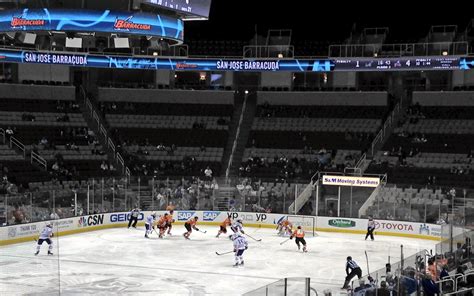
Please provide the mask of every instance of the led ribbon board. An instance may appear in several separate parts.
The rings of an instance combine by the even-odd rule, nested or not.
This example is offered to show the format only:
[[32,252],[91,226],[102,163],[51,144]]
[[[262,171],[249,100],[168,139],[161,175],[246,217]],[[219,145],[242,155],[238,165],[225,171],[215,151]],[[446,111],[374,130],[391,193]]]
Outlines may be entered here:
[[57,31],[90,32],[99,32],[159,37],[176,40],[179,44],[183,42],[183,21],[177,18],[161,15],[148,13],[104,10],[105,11],[89,10],[70,10],[48,9],[24,9],[22,10],[12,10],[0,11],[0,32],[20,32],[25,31],[29,32],[40,31]]
[[460,61],[460,68],[461,70],[465,70],[474,69],[474,57],[471,57],[467,58],[461,58]]
[[[341,67],[340,60],[326,59],[311,60],[307,59],[267,59],[263,60],[253,59],[205,59],[183,58],[169,58],[137,56],[100,55],[96,54],[78,54],[66,52],[56,52],[13,50],[4,49],[0,51],[0,62],[9,63],[24,63],[53,64],[97,68],[141,69],[148,70],[159,70],[159,69],[180,71],[191,70],[199,71],[264,72],[270,71],[289,72],[308,72],[369,71],[363,68],[357,67],[357,62],[353,68],[346,65]],[[448,68],[438,68],[438,64],[424,65],[415,65],[409,68],[402,68],[406,71],[435,70],[466,70],[474,68],[474,59],[470,58],[452,58]],[[374,71],[397,71],[397,69],[387,68],[371,70]]]
[[333,69],[333,65],[330,60],[236,60],[214,59],[186,59],[164,58],[138,57],[112,56],[102,55],[79,54],[52,52],[26,51],[0,50],[0,62],[50,64],[102,68],[136,69],[155,70],[161,69],[182,71],[186,70],[221,71],[255,71],[259,72],[266,71],[314,72],[328,72]]

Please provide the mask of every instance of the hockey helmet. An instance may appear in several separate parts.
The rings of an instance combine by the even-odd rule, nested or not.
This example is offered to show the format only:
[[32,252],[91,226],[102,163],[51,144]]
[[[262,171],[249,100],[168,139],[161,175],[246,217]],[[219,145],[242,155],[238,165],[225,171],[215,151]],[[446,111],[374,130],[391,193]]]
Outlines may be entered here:
[[51,222],[47,222],[46,225],[46,227],[52,228],[53,226]]
[[349,256],[347,258],[348,262],[350,260],[352,260],[352,258],[353,257]]
[[153,211],[151,214],[151,216],[156,217],[156,212]]

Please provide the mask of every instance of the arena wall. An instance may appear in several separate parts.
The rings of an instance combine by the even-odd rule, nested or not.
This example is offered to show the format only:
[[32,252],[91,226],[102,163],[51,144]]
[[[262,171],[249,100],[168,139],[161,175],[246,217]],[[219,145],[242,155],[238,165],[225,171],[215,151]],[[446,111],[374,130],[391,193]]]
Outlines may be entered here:
[[413,102],[418,103],[422,106],[474,106],[474,91],[452,91],[438,92],[426,91],[424,92],[413,92]]
[[[222,221],[229,216],[233,219],[239,218],[243,220],[244,227],[275,228],[278,222],[288,215],[283,214],[265,213],[233,212],[205,211],[175,211],[174,217],[176,225],[181,225],[192,216],[198,216],[199,220],[198,225],[213,225],[217,226]],[[126,227],[129,213],[122,212],[118,213],[97,214],[78,217],[73,217],[54,221],[54,234],[60,236],[109,228],[122,227]],[[376,220],[376,235],[383,235],[434,240],[441,240],[441,225],[399,221]],[[343,218],[333,217],[316,217],[315,231],[361,234],[366,233],[367,223],[367,219],[361,219]],[[0,228],[0,246],[35,240],[45,225],[45,221],[33,223],[14,225]],[[143,225],[144,218],[151,212],[143,212],[139,218],[139,225]],[[158,215],[164,214],[164,211],[157,211]]]
[[104,102],[124,102],[147,103],[162,103],[185,104],[212,104],[233,105],[234,101],[234,92],[230,91],[211,91],[175,90],[140,89],[122,88],[99,88],[99,101]]
[[258,104],[260,105],[266,102],[272,105],[294,105],[298,106],[303,105],[308,106],[319,105],[323,106],[325,105],[334,106],[338,105],[343,106],[387,106],[388,102],[388,96],[387,92],[344,92],[339,92],[258,92]]
[[13,84],[0,84],[0,98],[16,99],[33,100],[62,100],[75,101],[75,88],[72,86],[55,86],[35,85]]

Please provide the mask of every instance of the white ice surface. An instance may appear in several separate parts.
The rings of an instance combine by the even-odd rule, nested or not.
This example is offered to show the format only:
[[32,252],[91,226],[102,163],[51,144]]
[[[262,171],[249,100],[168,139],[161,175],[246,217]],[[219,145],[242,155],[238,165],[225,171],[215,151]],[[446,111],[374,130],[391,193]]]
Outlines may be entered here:
[[46,256],[47,244],[43,244],[40,255],[34,257],[35,241],[0,248],[0,295],[58,295],[60,290],[62,295],[142,295],[146,294],[163,295],[239,295],[286,277],[311,277],[313,285],[319,292],[326,288],[336,289],[342,286],[345,274],[345,258],[350,255],[356,260],[366,274],[365,250],[369,254],[371,271],[384,267],[390,254],[392,263],[400,260],[400,245],[404,244],[404,255],[408,256],[421,250],[434,248],[434,241],[385,236],[377,236],[375,241],[365,241],[363,236],[346,234],[319,232],[317,237],[307,237],[309,253],[298,252],[294,241],[279,245],[286,238],[278,237],[273,229],[247,229],[247,233],[256,238],[262,238],[261,243],[248,238],[249,250],[244,253],[245,267],[233,268],[233,254],[218,256],[214,252],[232,251],[232,243],[226,236],[216,239],[217,227],[199,227],[208,233],[193,232],[188,242],[181,235],[184,231],[184,226],[174,226],[173,236],[160,239],[154,233],[149,240],[144,238],[144,230],[117,228],[54,238],[54,256]]

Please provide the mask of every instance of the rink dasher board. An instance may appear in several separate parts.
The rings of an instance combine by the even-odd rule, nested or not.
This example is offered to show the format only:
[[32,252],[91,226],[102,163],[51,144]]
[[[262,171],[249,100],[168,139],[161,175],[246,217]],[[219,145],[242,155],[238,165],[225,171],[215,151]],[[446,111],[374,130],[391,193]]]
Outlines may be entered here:
[[[238,218],[243,220],[244,227],[261,228],[276,228],[276,224],[289,215],[284,214],[216,211],[175,211],[173,216],[175,220],[175,225],[182,225],[190,218],[195,216],[199,218],[197,225],[218,226],[225,218],[230,217],[234,220]],[[126,212],[97,214],[61,219],[52,221],[54,234],[60,236],[112,228],[127,227],[130,213]],[[441,225],[413,222],[381,220],[376,220],[375,235],[383,235],[435,240],[441,240]],[[320,217],[291,215],[292,217],[315,218],[315,231],[355,234],[365,234],[367,227],[367,219],[361,219],[337,217]],[[31,241],[38,237],[39,233],[45,226],[47,221],[0,227],[0,246]],[[143,227],[145,219],[152,211],[144,211],[139,217],[138,225]],[[159,215],[163,215],[167,211],[155,211]],[[458,228],[456,232],[462,232],[463,228]]]

